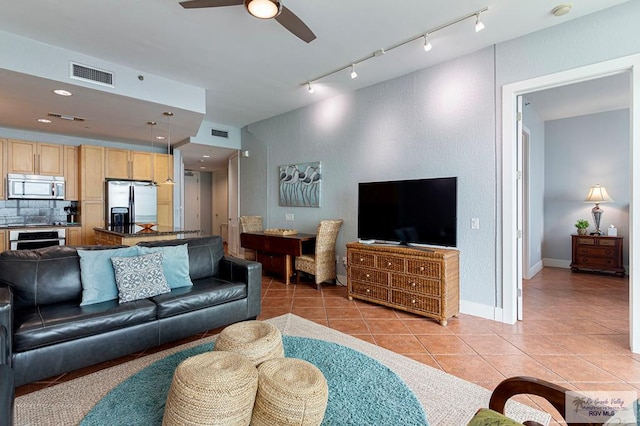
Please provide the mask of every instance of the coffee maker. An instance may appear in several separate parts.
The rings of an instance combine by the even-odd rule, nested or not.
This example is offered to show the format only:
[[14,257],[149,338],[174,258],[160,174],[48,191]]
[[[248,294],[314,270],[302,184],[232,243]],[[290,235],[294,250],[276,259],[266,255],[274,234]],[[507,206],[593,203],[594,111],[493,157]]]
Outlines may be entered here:
[[112,207],[110,214],[110,222],[111,226],[116,226],[121,227],[130,225],[130,213],[128,207]]

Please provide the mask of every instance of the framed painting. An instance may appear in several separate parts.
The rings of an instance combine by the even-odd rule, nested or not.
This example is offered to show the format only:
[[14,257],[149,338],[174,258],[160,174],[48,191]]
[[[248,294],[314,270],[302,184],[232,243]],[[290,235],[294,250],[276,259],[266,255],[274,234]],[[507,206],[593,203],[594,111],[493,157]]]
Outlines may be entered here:
[[322,182],[321,165],[320,161],[308,163],[285,165],[279,166],[279,205],[290,207],[320,207]]

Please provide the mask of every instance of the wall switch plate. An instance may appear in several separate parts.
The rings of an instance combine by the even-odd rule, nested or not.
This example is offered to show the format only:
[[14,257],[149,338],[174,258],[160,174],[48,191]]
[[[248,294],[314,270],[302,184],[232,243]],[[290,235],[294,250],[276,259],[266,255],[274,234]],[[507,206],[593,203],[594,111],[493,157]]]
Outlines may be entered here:
[[480,229],[479,218],[471,218],[471,229]]
[[294,221],[294,214],[292,213],[286,213],[285,216],[285,220],[288,221]]

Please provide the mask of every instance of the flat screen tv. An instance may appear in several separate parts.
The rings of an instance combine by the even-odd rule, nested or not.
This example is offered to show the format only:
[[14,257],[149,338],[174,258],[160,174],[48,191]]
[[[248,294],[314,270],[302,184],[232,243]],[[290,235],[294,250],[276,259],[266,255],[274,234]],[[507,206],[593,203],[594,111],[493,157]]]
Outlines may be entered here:
[[393,242],[407,245],[418,244],[455,247],[457,226],[457,177],[359,183],[358,196],[358,239],[363,240],[372,240],[376,242]]

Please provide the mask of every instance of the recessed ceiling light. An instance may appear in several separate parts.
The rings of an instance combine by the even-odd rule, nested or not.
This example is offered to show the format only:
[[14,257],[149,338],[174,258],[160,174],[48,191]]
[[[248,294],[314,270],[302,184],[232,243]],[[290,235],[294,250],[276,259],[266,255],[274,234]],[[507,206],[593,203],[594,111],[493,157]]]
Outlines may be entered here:
[[204,166],[200,166],[200,169],[206,169],[206,167]]
[[165,136],[156,136],[155,138],[158,140],[165,140]]
[[202,155],[203,158],[210,158],[210,156],[208,155]]
[[37,119],[38,122],[43,123],[51,123],[52,121],[48,119],[44,118],[41,118]]
[[552,9],[551,13],[555,16],[557,17],[565,15],[569,13],[573,6],[573,4],[571,3],[564,3],[559,5]]
[[62,96],[72,96],[72,93],[66,90],[61,89],[57,89],[53,91],[56,94]]

